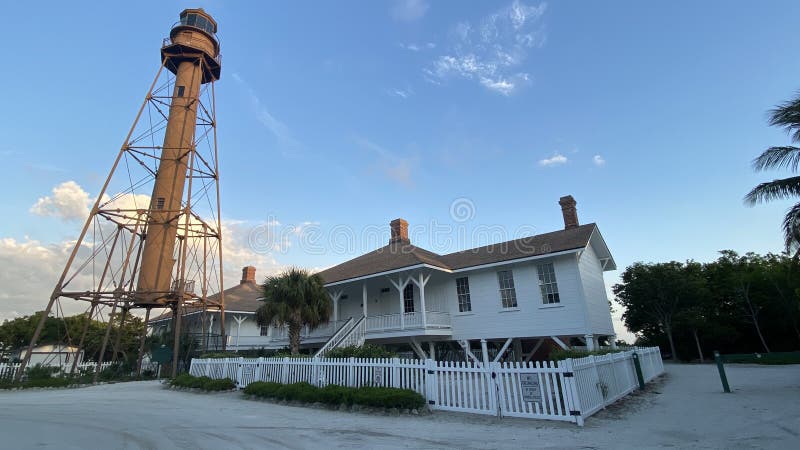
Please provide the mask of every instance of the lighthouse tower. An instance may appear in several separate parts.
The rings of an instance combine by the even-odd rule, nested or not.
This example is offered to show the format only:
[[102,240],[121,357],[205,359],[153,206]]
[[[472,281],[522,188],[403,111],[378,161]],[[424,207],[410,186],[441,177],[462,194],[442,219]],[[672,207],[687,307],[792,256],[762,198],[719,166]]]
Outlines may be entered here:
[[[202,9],[185,9],[172,27],[160,50],[160,67],[141,105],[65,265],[30,342],[17,374],[21,377],[49,316],[59,318],[73,314],[77,306],[63,304],[62,299],[74,300],[85,307],[86,320],[81,334],[65,333],[63,344],[84,347],[91,321],[106,321],[106,328],[95,370],[96,377],[104,361],[131,357],[120,348],[126,320],[143,317],[146,324],[153,309],[165,309],[172,314],[172,369],[175,374],[178,368],[182,318],[187,311],[194,313],[185,320],[198,321],[192,329],[203,329],[202,336],[191,337],[206,350],[225,350],[222,239],[214,84],[220,77],[221,63],[216,21]],[[139,330],[138,368],[141,372],[146,329]],[[70,371],[75,371],[78,362],[75,358]],[[92,158],[98,155],[87,154],[82,157]],[[217,321],[209,314],[219,314]]]
[[167,303],[185,287],[185,280],[177,280],[173,284],[174,254],[180,217],[188,213],[183,202],[189,159],[195,143],[197,114],[201,85],[218,80],[220,75],[219,46],[215,36],[217,25],[213,18],[202,9],[186,9],[180,15],[180,22],[173,27],[170,34],[170,43],[161,49],[163,63],[175,76],[173,91],[159,165],[151,198],[145,243],[141,259],[141,268],[138,280],[136,303],[140,305]]

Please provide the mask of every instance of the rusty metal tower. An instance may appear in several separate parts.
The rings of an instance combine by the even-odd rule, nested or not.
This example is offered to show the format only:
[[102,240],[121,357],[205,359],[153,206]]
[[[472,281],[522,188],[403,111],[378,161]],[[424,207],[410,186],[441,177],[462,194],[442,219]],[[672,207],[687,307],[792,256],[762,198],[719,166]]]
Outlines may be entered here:
[[[173,376],[177,371],[182,315],[189,309],[200,312],[203,319],[209,309],[219,309],[221,345],[225,346],[222,242],[214,85],[220,76],[221,64],[216,21],[202,9],[185,9],[161,46],[161,64],[60,276],[32,338],[17,375],[21,378],[49,314],[63,317],[62,298],[86,302],[88,319],[109,319],[95,371],[97,377],[110,339],[113,318],[121,315],[112,353],[116,359],[124,318],[134,310],[144,310],[145,326],[152,309],[169,308],[173,318]],[[83,347],[89,320],[81,336],[67,336],[68,341]],[[145,337],[143,333],[140,337],[138,364],[140,371]]]

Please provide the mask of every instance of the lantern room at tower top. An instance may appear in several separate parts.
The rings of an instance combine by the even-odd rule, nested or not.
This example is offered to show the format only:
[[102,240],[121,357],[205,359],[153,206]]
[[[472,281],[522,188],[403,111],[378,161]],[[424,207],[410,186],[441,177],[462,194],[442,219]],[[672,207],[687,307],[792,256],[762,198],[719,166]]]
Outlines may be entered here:
[[202,53],[204,62],[202,84],[219,79],[220,75],[221,65],[219,49],[219,43],[216,37],[217,27],[216,21],[200,7],[196,9],[186,9],[180,13],[180,20],[173,25],[170,34],[170,38],[165,40],[161,52],[165,65],[171,72],[176,73],[180,62],[192,59],[196,60],[198,52]]

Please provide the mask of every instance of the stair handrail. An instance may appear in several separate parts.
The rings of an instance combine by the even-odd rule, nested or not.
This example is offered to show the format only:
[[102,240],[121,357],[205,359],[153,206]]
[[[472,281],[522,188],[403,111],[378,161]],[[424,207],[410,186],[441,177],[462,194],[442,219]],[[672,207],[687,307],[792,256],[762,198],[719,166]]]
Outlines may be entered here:
[[323,346],[323,347],[314,354],[314,358],[321,357],[331,344],[337,340],[342,334],[346,334],[352,327],[354,319],[352,316],[346,320]]

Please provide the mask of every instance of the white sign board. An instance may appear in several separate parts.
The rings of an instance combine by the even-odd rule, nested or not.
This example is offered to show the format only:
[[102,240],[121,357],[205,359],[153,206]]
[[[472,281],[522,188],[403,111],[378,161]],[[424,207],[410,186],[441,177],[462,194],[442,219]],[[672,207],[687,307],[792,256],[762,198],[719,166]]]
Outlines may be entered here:
[[373,385],[376,386],[382,386],[383,384],[383,372],[382,367],[374,367],[373,370]]
[[520,384],[523,401],[541,403],[542,401],[542,397],[538,375],[535,373],[522,373],[520,376]]

